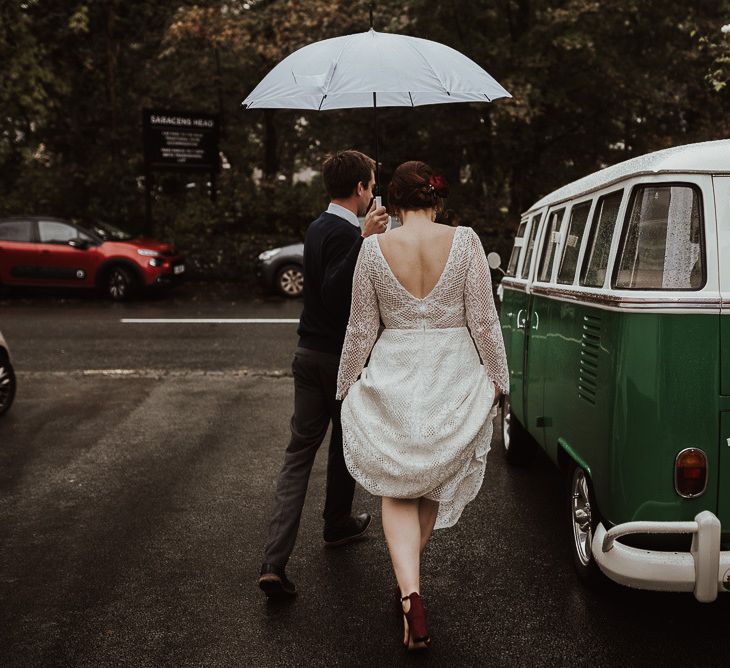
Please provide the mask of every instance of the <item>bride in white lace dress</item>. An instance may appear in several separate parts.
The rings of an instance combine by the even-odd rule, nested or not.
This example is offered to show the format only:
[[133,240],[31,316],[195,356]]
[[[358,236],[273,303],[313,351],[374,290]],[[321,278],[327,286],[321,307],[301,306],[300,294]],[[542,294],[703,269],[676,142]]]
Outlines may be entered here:
[[[490,274],[482,244],[472,228],[435,225],[435,213],[447,192],[447,185],[424,162],[406,162],[396,170],[388,190],[388,207],[399,215],[403,226],[382,235],[373,235],[364,241],[354,274],[351,312],[338,373],[337,398],[342,400],[342,421],[345,461],[354,478],[369,492],[382,497],[382,522],[398,584],[406,620],[404,641],[410,648],[427,646],[429,642],[420,595],[420,557],[433,529],[453,526],[481,488],[499,394],[508,391],[508,374],[502,334],[492,295]],[[385,328],[378,338],[381,320]]]

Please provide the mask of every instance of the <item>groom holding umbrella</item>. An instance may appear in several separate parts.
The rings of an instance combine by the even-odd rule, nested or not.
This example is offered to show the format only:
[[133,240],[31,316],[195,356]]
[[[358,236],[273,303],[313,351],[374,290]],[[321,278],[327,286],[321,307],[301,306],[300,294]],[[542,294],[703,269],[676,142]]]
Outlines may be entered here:
[[[340,402],[335,399],[338,368],[350,310],[353,275],[362,242],[365,237],[386,231],[388,219],[385,207],[373,207],[374,161],[358,151],[348,150],[327,157],[323,165],[323,179],[331,201],[327,210],[308,227],[304,244],[304,306],[298,330],[299,340],[292,366],[295,389],[295,405],[291,423],[291,437],[277,483],[275,504],[258,584],[268,597],[288,597],[296,594],[295,585],[286,577],[285,568],[294,547],[310,474],[317,451],[331,422],[332,430],[328,456],[326,500],[324,511],[324,543],[331,547],[343,545],[363,535],[372,521],[369,514],[351,515],[355,483],[344,463],[340,417]],[[358,217],[363,215],[366,221],[361,232]]]

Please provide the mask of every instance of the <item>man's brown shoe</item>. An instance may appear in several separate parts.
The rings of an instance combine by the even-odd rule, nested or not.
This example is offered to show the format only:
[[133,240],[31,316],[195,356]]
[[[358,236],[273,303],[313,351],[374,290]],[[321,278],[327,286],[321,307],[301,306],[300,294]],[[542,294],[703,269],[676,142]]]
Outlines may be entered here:
[[283,568],[272,564],[264,563],[261,568],[260,576],[258,580],[258,585],[264,592],[268,598],[281,599],[289,598],[296,595],[296,586],[286,576]]

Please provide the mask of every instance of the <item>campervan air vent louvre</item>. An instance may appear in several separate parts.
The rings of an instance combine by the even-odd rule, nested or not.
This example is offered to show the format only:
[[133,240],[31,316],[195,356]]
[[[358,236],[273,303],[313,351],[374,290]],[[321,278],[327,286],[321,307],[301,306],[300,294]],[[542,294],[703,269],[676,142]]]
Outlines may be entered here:
[[598,367],[601,326],[601,317],[585,315],[583,319],[579,369],[578,390],[578,396],[595,406],[598,375]]

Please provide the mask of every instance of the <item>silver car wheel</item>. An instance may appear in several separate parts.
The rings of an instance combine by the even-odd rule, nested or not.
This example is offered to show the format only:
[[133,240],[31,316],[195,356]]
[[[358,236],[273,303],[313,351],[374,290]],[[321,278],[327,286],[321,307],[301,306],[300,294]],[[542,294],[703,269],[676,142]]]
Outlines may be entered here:
[[289,296],[298,296],[302,293],[303,287],[303,272],[299,269],[292,267],[284,270],[279,276],[279,286],[282,292]]
[[8,410],[13,400],[15,393],[15,375],[12,367],[8,361],[0,361],[0,415]]
[[571,500],[573,528],[576,554],[583,566],[588,566],[592,560],[592,551],[591,546],[593,535],[593,528],[591,514],[591,502],[588,481],[584,471],[580,467],[576,467],[572,481]]

